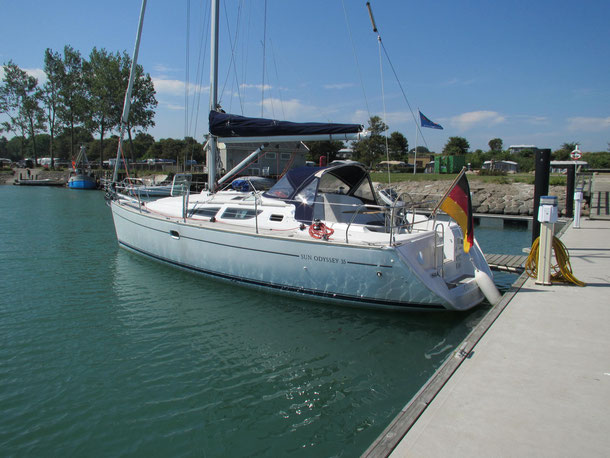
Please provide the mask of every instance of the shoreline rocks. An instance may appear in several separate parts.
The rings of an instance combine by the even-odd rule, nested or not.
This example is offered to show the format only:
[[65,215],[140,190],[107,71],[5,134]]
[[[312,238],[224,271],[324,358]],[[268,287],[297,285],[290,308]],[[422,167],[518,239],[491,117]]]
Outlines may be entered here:
[[[473,213],[502,214],[510,215],[533,216],[534,185],[523,183],[499,184],[478,182],[473,180],[469,183],[472,199]],[[447,181],[413,181],[411,182],[402,182],[392,185],[400,193],[407,192],[415,202],[424,202],[426,206],[434,206],[442,197],[451,183]],[[549,194],[558,197],[558,210],[560,215],[565,215],[566,191],[565,186],[549,186]]]

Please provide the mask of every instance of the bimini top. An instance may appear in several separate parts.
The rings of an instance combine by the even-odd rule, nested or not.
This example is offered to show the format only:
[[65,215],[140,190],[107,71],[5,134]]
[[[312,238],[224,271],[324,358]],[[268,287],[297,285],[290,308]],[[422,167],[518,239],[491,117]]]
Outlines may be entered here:
[[210,133],[215,136],[228,138],[239,137],[267,137],[290,136],[335,135],[364,133],[364,129],[362,125],[354,124],[316,123],[311,122],[305,123],[299,123],[261,118],[252,118],[246,117],[214,111],[210,111],[209,118],[209,123]]
[[268,191],[262,194],[266,197],[283,200],[296,205],[295,217],[299,222],[312,222],[314,204],[319,201],[320,194],[328,193],[341,194],[358,198],[365,204],[374,205],[378,204],[374,190],[368,173],[362,164],[355,162],[350,162],[330,165],[326,167],[317,167],[303,166],[291,170]]

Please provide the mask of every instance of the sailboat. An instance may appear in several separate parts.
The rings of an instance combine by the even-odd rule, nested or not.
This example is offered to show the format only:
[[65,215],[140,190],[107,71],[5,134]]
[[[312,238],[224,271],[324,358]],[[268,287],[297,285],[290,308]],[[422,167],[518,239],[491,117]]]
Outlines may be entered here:
[[85,150],[84,144],[80,149],[76,159],[72,164],[73,170],[68,182],[68,187],[72,189],[97,189],[97,182],[95,176],[92,174],[91,167],[88,161]]
[[[467,310],[482,302],[493,276],[476,241],[468,252],[464,251],[464,235],[457,224],[409,211],[402,205],[380,205],[367,170],[363,165],[355,162],[334,164],[324,167],[300,167],[289,171],[270,189],[264,192],[221,187],[239,173],[244,163],[263,153],[268,142],[315,140],[346,140],[360,138],[367,133],[362,126],[355,124],[299,123],[260,118],[251,118],[224,113],[219,108],[217,97],[218,0],[212,2],[212,37],[210,102],[208,148],[208,187],[200,193],[191,194],[187,185],[183,194],[147,202],[117,193],[108,195],[119,246],[126,249],[173,266],[217,279],[263,290],[333,303],[394,310]],[[219,142],[256,142],[261,146],[220,180],[216,179],[216,149]],[[145,4],[144,0],[132,64],[135,66]],[[132,81],[127,91],[123,120],[127,119]],[[118,164],[121,146],[119,141]]]

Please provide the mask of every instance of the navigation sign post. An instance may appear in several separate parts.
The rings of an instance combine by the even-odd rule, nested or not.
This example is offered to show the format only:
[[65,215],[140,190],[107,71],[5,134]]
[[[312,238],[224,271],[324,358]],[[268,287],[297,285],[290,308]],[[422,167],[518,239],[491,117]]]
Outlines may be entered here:
[[576,148],[571,152],[570,157],[571,155],[571,159],[576,160],[581,159],[582,155],[582,153],[580,152],[578,144],[574,147]]

